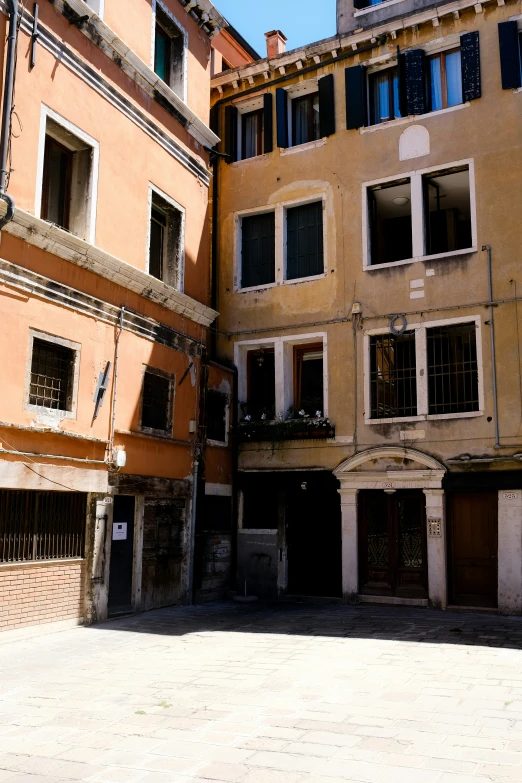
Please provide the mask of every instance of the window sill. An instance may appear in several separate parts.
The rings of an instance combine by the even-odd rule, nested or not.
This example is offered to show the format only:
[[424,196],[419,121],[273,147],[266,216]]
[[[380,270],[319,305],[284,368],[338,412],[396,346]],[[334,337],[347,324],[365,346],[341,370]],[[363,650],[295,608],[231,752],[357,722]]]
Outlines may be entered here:
[[286,280],[283,281],[283,285],[290,285],[307,282],[311,282],[326,278],[328,275],[325,271],[324,273],[316,275],[305,277]]
[[264,154],[254,156],[247,158],[235,161],[231,164],[232,168],[238,167],[244,164],[250,163],[250,162],[258,160],[262,160],[268,157],[269,153],[262,153]]
[[76,410],[71,411],[49,408],[42,406],[27,403],[25,406],[25,411],[28,412],[47,416],[57,420],[57,424],[60,420],[67,419],[71,420],[76,419]]
[[257,292],[267,290],[275,287],[280,284],[278,282],[271,283],[257,286],[249,287],[240,287],[236,289],[236,293],[242,293]]
[[133,431],[131,430],[115,429],[116,434],[153,439],[154,440],[160,440],[172,445],[180,444],[185,445],[189,444],[192,445],[193,441],[189,439],[184,440],[175,438],[171,435],[163,433],[159,431],[151,430],[143,430]]
[[278,535],[278,529],[260,529],[252,528],[254,529],[243,528],[239,528],[238,531],[239,534],[243,534],[266,535]]
[[414,122],[423,121],[431,117],[435,117],[456,111],[461,110],[470,106],[470,102],[466,102],[454,106],[420,115],[412,115],[365,127],[359,129],[359,133],[363,135],[392,127],[400,126]]
[[478,252],[478,247],[472,247],[466,249],[431,255],[426,255],[400,261],[381,264],[363,266],[364,271],[375,271],[381,269],[389,269],[395,267],[399,267],[415,263],[422,262],[428,263],[434,261],[448,259],[455,257],[472,254]]
[[228,448],[228,442],[226,441],[219,441],[211,439],[207,439],[206,442],[207,446],[223,448]]
[[317,148],[326,145],[327,139],[326,137],[314,141],[286,148],[280,148],[280,155],[284,156],[292,154],[299,152]]
[[384,7],[385,8],[395,5],[404,1],[402,0],[384,0],[384,2],[378,3],[374,5],[367,8],[361,9],[354,12],[353,16],[356,18],[367,14],[373,11]]
[[0,571],[15,568],[15,569],[31,567],[51,567],[64,564],[67,565],[81,564],[85,562],[85,558],[79,557],[75,557],[71,558],[59,558],[44,560],[31,560],[12,562],[6,562],[0,563]]
[[484,415],[484,411],[470,411],[470,412],[447,414],[428,415],[428,414],[411,417],[383,418],[384,419],[366,419],[365,424],[369,425],[396,424],[410,422],[429,421],[444,420],[461,419],[476,418]]

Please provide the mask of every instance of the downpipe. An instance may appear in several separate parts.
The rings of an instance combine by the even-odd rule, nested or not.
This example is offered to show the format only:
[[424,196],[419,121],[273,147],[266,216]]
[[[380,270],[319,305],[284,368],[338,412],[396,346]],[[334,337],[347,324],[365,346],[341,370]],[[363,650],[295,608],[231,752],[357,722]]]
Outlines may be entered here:
[[497,375],[496,362],[496,351],[495,338],[493,292],[492,269],[492,255],[491,246],[485,244],[481,250],[487,252],[488,276],[488,286],[490,318],[489,324],[490,328],[491,357],[492,361],[492,383],[494,407],[495,449],[501,448],[500,443],[498,407]]
[[1,127],[0,134],[0,197],[7,205],[7,212],[0,220],[0,232],[9,221],[11,221],[14,215],[15,203],[12,197],[6,193],[6,186],[8,175],[8,159],[10,136],[11,119],[15,69],[17,38],[17,27],[19,7],[18,0],[10,0],[10,9],[6,64]]

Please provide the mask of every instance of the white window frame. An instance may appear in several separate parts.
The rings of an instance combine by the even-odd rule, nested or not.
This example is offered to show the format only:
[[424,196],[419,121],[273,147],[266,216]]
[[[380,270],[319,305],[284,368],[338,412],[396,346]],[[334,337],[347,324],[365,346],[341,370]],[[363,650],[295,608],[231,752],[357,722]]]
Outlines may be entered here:
[[292,101],[296,98],[302,97],[309,94],[315,93],[319,91],[318,78],[308,79],[290,86],[286,90],[288,97],[287,115],[288,131],[288,149],[296,149],[309,148],[325,140],[321,138],[299,145],[293,145],[293,120]]
[[[152,0],[152,17],[151,40],[151,56],[150,67],[154,72],[155,52],[156,10],[159,5],[162,11],[180,31],[183,35],[183,94],[179,97],[186,105],[188,97],[188,33],[186,29],[168,7],[160,0]],[[167,84],[170,90],[172,88]]]
[[[328,205],[326,193],[322,190],[310,194],[303,198],[279,202],[262,208],[256,208],[235,213],[234,217],[235,225],[234,240],[235,244],[234,253],[235,262],[234,267],[234,292],[239,293],[253,292],[267,289],[282,285],[290,285],[319,280],[327,277],[332,265],[329,261],[328,228]],[[286,279],[287,267],[287,228],[286,211],[293,207],[314,203],[319,201],[323,204],[323,246],[324,272],[319,274],[290,280]],[[241,287],[242,271],[242,218],[257,215],[265,214],[275,212],[275,281],[261,286]]]
[[[66,419],[77,419],[77,413],[81,351],[81,344],[37,329],[29,328],[28,349],[26,365],[24,401],[24,410],[39,416],[51,417],[59,420]],[[55,409],[29,403],[32,363],[35,339],[67,348],[75,352],[74,361],[72,372],[71,410]]]
[[[412,171],[402,172],[395,175],[363,183],[362,188],[362,245],[363,271],[370,272],[406,265],[422,261],[430,262],[477,252],[478,248],[476,202],[474,159],[464,159]],[[472,244],[470,248],[429,255],[425,254],[426,242],[424,220],[424,199],[422,181],[423,175],[439,172],[443,173],[453,168],[468,166],[469,173],[470,205]],[[413,253],[412,258],[394,262],[372,265],[371,258],[370,224],[368,206],[368,191],[374,186],[394,182],[409,177],[410,183],[412,230],[412,243]]]
[[265,348],[274,349],[275,377],[275,415],[285,418],[289,409],[294,403],[294,362],[293,347],[322,342],[323,346],[323,417],[327,418],[329,406],[328,395],[328,339],[326,331],[311,333],[295,334],[283,337],[278,337],[261,340],[251,340],[236,342],[234,346],[234,362],[238,370],[238,418],[241,414],[240,402],[247,401],[248,380],[247,375],[247,356],[249,352]]
[[[370,425],[378,425],[408,422],[476,418],[484,415],[485,408],[483,368],[482,333],[481,327],[482,319],[480,315],[465,317],[453,318],[408,324],[406,331],[415,333],[416,368],[417,416],[372,419],[369,414],[371,410],[371,376],[370,353],[370,338],[373,336],[391,334],[390,328],[381,328],[364,331],[364,390],[365,424]],[[442,414],[429,414],[428,393],[427,344],[426,330],[436,327],[475,323],[476,329],[476,341],[478,384],[479,410],[460,413]]]
[[180,249],[179,268],[178,281],[179,279],[179,287],[174,289],[182,293],[184,292],[185,258],[185,239],[186,209],[174,199],[167,194],[153,183],[149,182],[148,191],[148,205],[147,228],[146,247],[145,270],[149,275],[151,230],[151,214],[153,194],[157,195],[181,213]]
[[104,14],[104,10],[105,0],[85,0],[86,3],[94,12],[100,19],[103,19]]
[[[234,105],[238,112],[237,119],[237,156],[238,160],[234,163],[241,163],[247,160],[254,160],[251,158],[243,159],[242,140],[242,119],[243,115],[254,111],[262,110],[264,106],[264,95],[261,95],[249,100],[244,101],[234,104]],[[252,157],[256,158],[262,157],[263,153]]]
[[230,395],[217,389],[212,388],[212,389],[207,390],[223,394],[227,399],[225,406],[225,441],[219,441],[211,438],[207,438],[206,441],[207,445],[215,447],[223,448],[227,448],[229,444],[230,416],[230,407],[231,399]]
[[100,143],[78,127],[43,103],[41,109],[38,154],[34,214],[39,219],[41,214],[43,177],[45,151],[45,143],[47,124],[47,119],[51,120],[92,148],[91,173],[88,197],[90,201],[90,209],[88,215],[86,236],[85,241],[92,245],[95,245],[98,193]]

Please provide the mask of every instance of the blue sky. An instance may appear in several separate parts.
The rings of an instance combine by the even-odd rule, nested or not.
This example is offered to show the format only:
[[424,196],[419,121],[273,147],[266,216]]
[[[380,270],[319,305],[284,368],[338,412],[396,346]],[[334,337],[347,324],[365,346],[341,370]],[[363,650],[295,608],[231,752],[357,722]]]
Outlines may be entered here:
[[[336,31],[336,23],[335,14],[336,0],[321,0],[319,5],[316,0],[246,0],[212,0],[215,6],[250,44],[264,57],[266,50],[264,33],[273,29],[280,29],[288,38],[287,49],[293,49],[334,35]],[[320,4],[321,12],[317,11]]]

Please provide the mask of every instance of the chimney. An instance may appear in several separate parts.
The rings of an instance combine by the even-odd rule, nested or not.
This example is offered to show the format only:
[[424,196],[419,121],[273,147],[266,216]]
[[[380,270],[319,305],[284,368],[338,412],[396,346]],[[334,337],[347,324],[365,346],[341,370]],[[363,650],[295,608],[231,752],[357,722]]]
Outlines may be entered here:
[[268,59],[274,58],[285,52],[287,39],[280,30],[274,30],[269,32],[265,33],[267,48],[267,55]]

